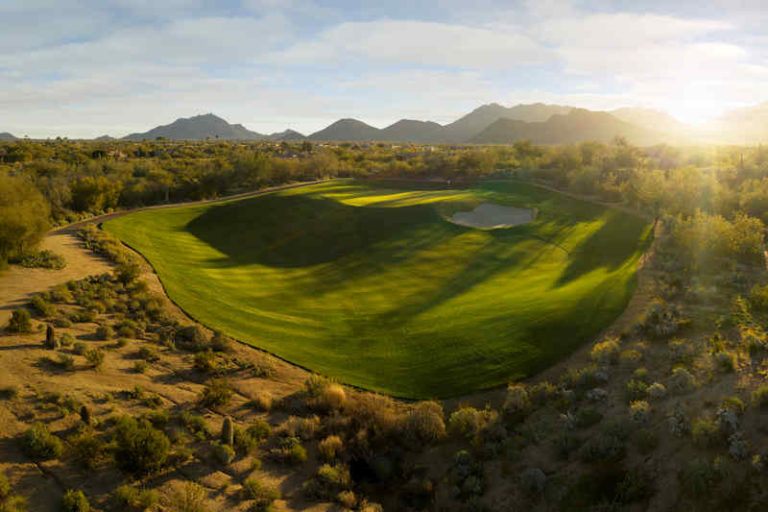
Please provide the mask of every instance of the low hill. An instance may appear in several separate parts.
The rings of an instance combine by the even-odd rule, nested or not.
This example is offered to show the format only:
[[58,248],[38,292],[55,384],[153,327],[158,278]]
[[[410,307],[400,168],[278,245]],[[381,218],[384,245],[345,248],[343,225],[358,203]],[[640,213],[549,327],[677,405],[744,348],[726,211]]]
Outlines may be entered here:
[[207,114],[186,118],[181,118],[168,125],[159,126],[143,133],[135,133],[127,136],[122,139],[135,141],[156,139],[160,137],[172,140],[202,140],[209,139],[232,140],[261,140],[267,136],[249,130],[240,124],[230,124],[223,119],[212,114]]
[[680,121],[668,113],[663,111],[645,108],[621,108],[607,112],[622,121],[641,127],[661,132],[666,132],[683,133],[691,129],[688,125]]
[[576,143],[591,140],[607,142],[618,136],[627,138],[631,143],[639,145],[650,145],[664,142],[665,138],[663,134],[625,122],[606,112],[596,112],[583,109],[573,109],[566,115],[554,115],[545,122],[529,122],[507,119],[499,119],[471,140],[475,143],[509,143],[523,139],[528,139],[537,144],[563,144]]
[[306,136],[294,130],[290,129],[287,129],[282,132],[276,132],[271,134],[266,137],[271,140],[284,141],[299,141],[308,139]]
[[541,103],[531,104],[522,104],[511,107],[505,107],[496,103],[491,103],[480,107],[450,124],[444,126],[441,135],[445,142],[464,142],[474,139],[481,132],[500,119],[508,119],[529,122],[539,122],[548,120],[552,116],[558,114],[567,114],[573,108],[568,106],[550,105]]
[[440,124],[429,121],[422,121],[406,119],[401,119],[395,123],[381,130],[379,134],[379,140],[385,141],[404,142],[434,142],[440,140],[443,128]]
[[379,140],[381,131],[377,128],[371,126],[359,120],[346,118],[336,121],[327,127],[308,136],[309,140],[328,141],[366,141]]
[[13,141],[18,140],[18,138],[11,134],[7,132],[4,132],[0,133],[0,141]]
[[105,135],[100,136],[93,139],[95,141],[103,142],[107,142],[117,140],[116,138],[110,136],[105,134]]
[[768,102],[757,105],[731,110],[720,117],[697,127],[695,133],[701,139],[712,142],[743,144],[763,143],[768,142]]

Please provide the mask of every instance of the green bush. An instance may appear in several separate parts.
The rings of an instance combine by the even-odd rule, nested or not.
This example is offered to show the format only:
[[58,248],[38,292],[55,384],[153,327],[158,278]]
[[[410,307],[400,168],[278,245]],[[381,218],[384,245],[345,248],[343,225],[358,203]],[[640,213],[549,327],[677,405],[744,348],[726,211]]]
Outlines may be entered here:
[[323,460],[330,462],[334,460],[343,448],[343,442],[339,436],[331,435],[322,440],[318,445],[318,453]]
[[149,489],[138,489],[127,484],[119,487],[115,490],[114,497],[117,504],[124,509],[129,507],[136,508],[143,510],[152,509],[157,506],[160,500],[157,491]]
[[275,487],[264,484],[257,479],[252,477],[243,482],[243,492],[245,499],[254,500],[253,506],[255,510],[260,512],[270,510],[273,502],[280,497],[280,493]]
[[691,432],[693,443],[697,446],[707,448],[716,446],[722,442],[722,436],[718,426],[714,420],[704,419],[697,419],[692,426]]
[[15,333],[26,333],[31,332],[32,328],[31,321],[31,317],[29,313],[26,309],[17,309],[13,311],[7,327],[8,332]]
[[234,392],[233,388],[227,381],[220,379],[215,379],[207,383],[200,395],[200,402],[202,406],[214,408],[225,406],[230,402]]
[[73,457],[82,465],[86,468],[92,469],[98,465],[103,460],[106,455],[106,447],[103,441],[91,433],[84,433],[80,435],[69,439],[70,450]]
[[414,405],[404,419],[403,426],[404,434],[410,439],[419,443],[430,443],[438,440],[445,436],[446,430],[443,418],[443,411],[442,407],[438,402],[426,401]]
[[111,326],[102,325],[97,328],[95,335],[97,339],[102,340],[111,340],[115,335],[114,331]]
[[751,395],[751,401],[754,406],[764,408],[768,407],[768,384],[763,384],[753,391]]
[[217,373],[219,369],[217,358],[213,350],[209,349],[208,350],[197,352],[194,357],[194,368],[201,372],[212,374]]
[[602,364],[612,364],[618,361],[620,349],[619,340],[614,338],[612,338],[595,344],[590,352],[590,356],[595,363]]
[[85,343],[81,342],[75,342],[73,345],[73,352],[76,354],[80,355],[84,355],[88,350],[87,346]]
[[306,449],[302,445],[300,439],[296,437],[284,437],[279,439],[278,446],[270,451],[271,455],[278,460],[296,465],[305,462],[307,459]]
[[116,446],[115,457],[118,466],[127,471],[134,473],[147,473],[160,468],[165,463],[170,447],[170,442],[164,433],[156,429],[146,420],[137,420],[129,416],[122,416],[114,427],[114,437]]
[[56,308],[50,304],[40,295],[36,295],[32,297],[29,303],[30,308],[38,315],[42,317],[48,317],[52,315],[56,312]]
[[51,433],[45,424],[38,422],[24,433],[22,440],[22,444],[25,452],[30,458],[43,460],[59,458],[63,452],[63,445],[60,439]]
[[94,348],[86,351],[84,355],[89,364],[95,369],[98,370],[102,367],[104,360],[105,356],[103,350],[98,348]]
[[68,489],[62,498],[60,510],[63,512],[90,512],[90,504],[82,491],[78,490]]
[[490,416],[487,412],[483,412],[471,407],[462,407],[451,414],[448,421],[448,432],[453,436],[459,438],[471,439],[478,435],[488,422]]
[[348,466],[341,464],[322,464],[318,469],[313,479],[305,483],[304,489],[307,494],[317,499],[329,500],[333,500],[340,492],[351,489],[352,481]]
[[211,444],[211,450],[214,458],[220,463],[224,465],[228,465],[230,463],[234,460],[236,453],[233,447],[223,443],[215,442]]

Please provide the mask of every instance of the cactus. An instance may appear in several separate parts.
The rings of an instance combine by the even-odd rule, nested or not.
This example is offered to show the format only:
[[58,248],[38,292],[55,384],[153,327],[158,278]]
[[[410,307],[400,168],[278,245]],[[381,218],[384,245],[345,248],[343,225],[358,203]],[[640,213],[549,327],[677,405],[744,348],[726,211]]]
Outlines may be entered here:
[[47,326],[46,333],[45,347],[49,349],[56,349],[60,348],[60,344],[58,340],[55,335],[55,331],[52,325],[48,324]]
[[232,447],[234,443],[234,426],[231,418],[228,415],[223,422],[221,436],[221,443]]
[[83,423],[89,426],[91,425],[91,413],[89,408],[85,405],[83,405],[80,410],[80,416]]

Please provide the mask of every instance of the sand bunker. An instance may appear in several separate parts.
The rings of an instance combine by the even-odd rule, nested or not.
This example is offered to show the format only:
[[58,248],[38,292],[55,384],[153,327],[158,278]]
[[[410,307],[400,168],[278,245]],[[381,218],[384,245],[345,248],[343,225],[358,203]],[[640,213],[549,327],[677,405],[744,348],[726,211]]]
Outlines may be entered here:
[[456,212],[449,220],[454,223],[465,226],[483,229],[487,229],[504,228],[526,223],[532,221],[535,215],[535,210],[526,208],[519,208],[488,203],[483,203],[470,212]]

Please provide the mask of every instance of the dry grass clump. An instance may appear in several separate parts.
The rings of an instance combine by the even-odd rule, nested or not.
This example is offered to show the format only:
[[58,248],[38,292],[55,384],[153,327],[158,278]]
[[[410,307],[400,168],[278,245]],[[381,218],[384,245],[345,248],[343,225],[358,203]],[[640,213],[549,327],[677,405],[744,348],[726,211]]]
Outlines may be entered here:
[[590,353],[592,360],[599,364],[613,364],[618,360],[620,349],[619,340],[615,338],[609,338],[602,342],[596,343],[593,347]]
[[250,405],[254,408],[260,411],[268,412],[276,405],[275,401],[270,393],[265,391],[257,392],[251,401],[250,400]]
[[343,440],[338,436],[332,435],[327,437],[318,443],[318,453],[322,459],[329,462],[334,460],[340,453],[343,448]]
[[308,407],[318,411],[328,413],[328,412],[341,410],[344,406],[347,400],[346,393],[342,385],[318,375],[312,374],[305,383],[305,391],[307,395],[306,403]]
[[443,410],[441,404],[431,401],[424,401],[415,405],[403,419],[402,427],[405,435],[411,440],[423,443],[430,443],[438,440],[445,436],[446,432]]

